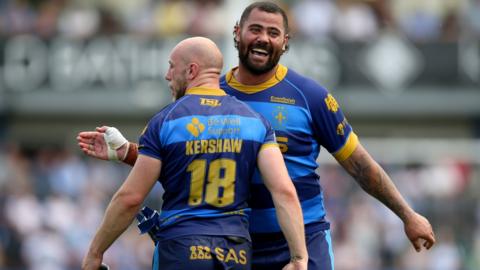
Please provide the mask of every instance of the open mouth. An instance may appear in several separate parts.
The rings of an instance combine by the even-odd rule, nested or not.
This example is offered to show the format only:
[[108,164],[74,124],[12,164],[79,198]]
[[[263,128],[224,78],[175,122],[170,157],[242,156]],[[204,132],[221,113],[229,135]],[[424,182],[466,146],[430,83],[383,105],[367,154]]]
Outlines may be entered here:
[[262,63],[262,64],[267,62],[269,60],[270,52],[267,48],[263,48],[256,47],[249,49],[250,59],[250,60],[257,63],[258,64]]
[[269,52],[267,50],[258,48],[254,48],[250,50],[251,53],[255,55],[261,56],[265,56],[264,57],[269,55]]

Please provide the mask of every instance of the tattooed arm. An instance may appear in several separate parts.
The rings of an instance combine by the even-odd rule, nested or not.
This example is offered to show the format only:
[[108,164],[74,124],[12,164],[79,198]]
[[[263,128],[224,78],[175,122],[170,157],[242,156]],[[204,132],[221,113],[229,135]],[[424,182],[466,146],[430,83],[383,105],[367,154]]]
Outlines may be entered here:
[[397,189],[388,175],[381,167],[369,154],[363,146],[359,143],[353,153],[345,160],[339,162],[349,174],[353,177],[363,190],[380,201],[391,210],[403,221],[405,232],[407,236],[413,245],[417,252],[421,250],[421,239],[423,239],[423,246],[428,250],[435,242],[435,237],[431,226],[427,219],[417,213],[411,208]]

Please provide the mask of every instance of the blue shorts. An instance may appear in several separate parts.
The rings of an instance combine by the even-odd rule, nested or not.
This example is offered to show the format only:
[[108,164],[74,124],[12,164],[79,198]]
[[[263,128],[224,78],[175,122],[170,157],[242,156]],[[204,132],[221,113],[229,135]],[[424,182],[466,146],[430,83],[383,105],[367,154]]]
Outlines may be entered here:
[[218,270],[228,269],[235,270],[251,270],[251,243],[246,239],[237,237],[219,236],[191,235],[167,240],[159,241],[155,247],[152,270],[181,270],[179,269]]
[[[257,270],[271,270],[282,269],[290,260],[290,255],[287,243],[283,235],[279,234],[279,237],[262,237],[258,235],[252,235],[253,249],[253,254],[252,269]],[[308,268],[310,270],[334,270],[334,262],[331,239],[330,230],[321,230],[306,234],[306,240],[309,257]]]

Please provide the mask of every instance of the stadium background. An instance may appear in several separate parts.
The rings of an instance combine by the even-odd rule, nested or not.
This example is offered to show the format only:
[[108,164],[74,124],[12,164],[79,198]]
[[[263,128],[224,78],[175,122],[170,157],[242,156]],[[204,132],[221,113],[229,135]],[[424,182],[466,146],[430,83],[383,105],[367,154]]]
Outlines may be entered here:
[[[311,0],[279,1],[290,13],[292,32],[291,48],[281,62],[325,84],[335,96],[361,139],[375,158],[385,167],[402,193],[415,209],[429,218],[437,235],[437,245],[429,252],[415,253],[404,235],[401,222],[383,206],[365,194],[325,151],[320,154],[322,184],[325,190],[328,218],[332,221],[336,270],[384,269],[433,270],[480,269],[480,0]],[[5,0],[0,2],[0,269],[78,269],[86,248],[111,196],[130,170],[124,165],[86,158],[76,147],[76,133],[105,124],[115,125],[131,140],[135,140],[149,118],[171,100],[164,79],[169,51],[176,42],[186,36],[204,35],[216,40],[225,56],[225,67],[232,67],[238,62],[231,35],[234,23],[249,1],[217,0],[176,1],[128,0]],[[149,269],[153,247],[147,237],[140,235],[133,225],[106,254],[104,259],[115,269]],[[160,205],[160,189],[156,188],[146,203],[153,207]]]

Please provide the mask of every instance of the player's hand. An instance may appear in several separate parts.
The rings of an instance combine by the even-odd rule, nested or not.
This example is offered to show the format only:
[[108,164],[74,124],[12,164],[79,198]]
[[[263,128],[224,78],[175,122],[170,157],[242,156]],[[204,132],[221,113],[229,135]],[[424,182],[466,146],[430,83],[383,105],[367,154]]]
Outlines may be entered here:
[[93,157],[104,160],[108,160],[108,150],[107,145],[105,141],[104,134],[108,126],[103,126],[98,128],[97,126],[96,131],[84,131],[79,133],[77,137],[78,144],[81,150],[86,154]]
[[88,131],[80,132],[77,137],[78,144],[82,151],[86,154],[93,157],[104,160],[123,160],[128,150],[129,143],[117,129],[113,127],[104,126],[100,127],[97,127],[95,131]]
[[83,260],[81,269],[84,270],[97,270],[101,268],[103,256],[94,256],[89,253],[89,254],[86,255]]
[[281,269],[283,270],[307,270],[308,268],[308,259],[306,258],[302,258],[304,259],[292,261],[288,264]]
[[427,219],[421,215],[417,213],[413,213],[413,215],[407,219],[404,225],[405,232],[407,236],[417,252],[421,252],[422,246],[428,250],[435,244],[435,236],[431,225]]

